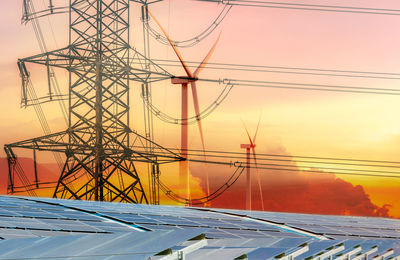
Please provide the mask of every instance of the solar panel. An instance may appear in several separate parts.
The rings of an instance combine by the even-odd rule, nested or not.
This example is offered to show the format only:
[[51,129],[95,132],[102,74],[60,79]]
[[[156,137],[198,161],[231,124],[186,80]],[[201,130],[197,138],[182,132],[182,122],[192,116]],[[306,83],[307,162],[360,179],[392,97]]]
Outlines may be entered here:
[[[250,258],[284,256],[300,254],[296,259],[319,255],[340,258],[352,254],[356,257],[369,254],[394,257],[400,255],[399,240],[386,238],[400,236],[400,221],[380,218],[331,216],[285,213],[251,211],[129,204],[83,201],[74,201],[43,198],[34,198],[4,197],[0,196],[0,238],[0,259],[21,257],[51,258],[56,256],[60,258],[77,257],[81,259],[142,259],[152,256],[155,260],[154,255],[169,248],[171,256],[179,251],[185,252],[187,259],[231,259],[245,254]],[[205,241],[187,241],[198,234],[205,234]],[[328,234],[325,239],[330,238],[335,240],[323,240],[317,233]],[[21,250],[15,251],[16,245]]]
[[222,248],[224,249],[219,248],[205,247],[199,250],[194,252],[187,255],[187,259],[195,260],[212,259],[235,259],[247,253],[253,249],[245,248]]
[[[361,237],[369,238],[376,237],[400,238],[400,220],[368,217],[333,216],[290,213],[263,212],[257,211],[250,211],[223,209],[214,209],[212,210],[217,212],[241,215],[272,222],[275,223],[284,223],[288,226],[308,230],[320,234],[325,234],[329,236]],[[318,222],[314,222],[316,218],[318,218]]]
[[279,255],[283,253],[288,249],[286,248],[277,248],[272,247],[268,248],[259,248],[247,253],[247,257],[250,259],[265,259],[272,258]]
[[151,232],[130,232],[115,234],[84,235],[74,236],[52,237],[29,239],[24,239],[0,241],[0,252],[6,252],[1,249],[13,247],[13,249],[1,255],[0,259],[19,258],[27,258],[31,259],[36,258],[66,258],[74,256],[90,257],[97,259],[115,255],[130,257],[130,259],[137,259],[137,253],[148,257],[188,240],[201,234],[205,230],[192,230],[182,230]]
[[315,255],[329,248],[339,244],[343,242],[344,241],[338,240],[324,240],[326,241],[321,241],[310,243],[308,244],[309,249],[308,251],[304,253],[299,256],[299,259],[304,259]]

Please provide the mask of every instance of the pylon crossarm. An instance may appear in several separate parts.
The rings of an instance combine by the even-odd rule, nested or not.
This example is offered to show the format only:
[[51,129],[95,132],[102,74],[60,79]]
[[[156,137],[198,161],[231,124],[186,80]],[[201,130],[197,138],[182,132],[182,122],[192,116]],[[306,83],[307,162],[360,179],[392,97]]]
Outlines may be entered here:
[[33,149],[45,151],[64,151],[67,144],[68,140],[66,140],[67,136],[67,131],[62,131],[64,132],[60,132],[35,138],[30,139],[9,144],[6,144],[5,147],[14,148],[18,148]]
[[[145,71],[149,71],[147,70],[153,71],[152,77],[147,77],[147,82],[149,82],[166,79],[170,79],[173,75],[155,62],[147,57],[146,57],[134,48],[132,46],[131,49],[134,53],[132,58],[130,59],[129,64],[130,62],[130,67],[134,67],[135,65],[140,64],[141,68]],[[160,73],[158,78],[154,76],[156,75],[154,72],[156,72]]]
[[[171,78],[172,74],[167,71],[152,61],[147,59],[142,55],[135,50],[134,58],[129,61],[122,60],[123,63],[116,63],[117,57],[120,61],[121,59],[114,54],[107,57],[102,61],[104,70],[103,72],[105,76],[115,76],[115,69],[117,64],[121,70],[119,80],[123,79],[127,79],[140,82],[151,82],[163,80]],[[65,69],[75,73],[88,73],[88,68],[93,67],[95,63],[95,59],[94,56],[85,56],[88,54],[80,54],[79,46],[70,45],[71,46],[44,53],[20,59],[19,62],[27,63],[31,63]],[[132,65],[138,61],[142,63],[146,62],[150,64],[150,69],[142,68],[138,68]]]
[[148,154],[148,152],[146,152],[146,143],[151,145],[153,148],[153,152],[150,153],[150,155],[155,155],[153,156],[157,157],[157,162],[160,163],[173,162],[180,161],[184,160],[184,158],[168,149],[162,146],[143,136],[132,130],[129,130],[132,132],[130,133],[134,135],[134,138],[131,138],[132,142],[129,146],[131,150],[141,154]]
[[[130,129],[130,135],[132,135],[133,143],[128,147],[120,142],[109,133],[105,132],[105,137],[109,137],[105,141],[104,154],[109,157],[122,158],[130,158],[142,162],[156,162],[160,163],[173,162],[183,160],[183,158],[177,154],[157,144],[135,132]],[[75,130],[68,130],[52,134],[4,145],[8,152],[12,148],[16,148],[33,149],[41,151],[51,151],[65,153],[67,156],[71,154],[88,155],[92,155],[95,148],[94,144],[84,140],[80,137],[89,129],[82,128]],[[145,147],[146,141],[152,143],[154,148],[154,152],[148,152]]]
[[78,63],[82,63],[82,62],[90,64],[94,62],[94,59],[89,57],[85,57],[78,55],[72,55],[68,52],[70,52],[70,47],[65,47],[67,48],[63,48],[48,52],[28,57],[20,59],[18,61],[25,62],[34,63],[42,65],[47,65],[60,68],[69,69],[71,66],[71,64]]

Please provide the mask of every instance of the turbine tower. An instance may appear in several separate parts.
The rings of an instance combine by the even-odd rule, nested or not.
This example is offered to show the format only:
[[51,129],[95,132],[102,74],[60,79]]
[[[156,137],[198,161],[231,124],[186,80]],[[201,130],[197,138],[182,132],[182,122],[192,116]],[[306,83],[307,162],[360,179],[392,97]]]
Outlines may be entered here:
[[129,20],[130,0],[71,0],[69,7],[69,43],[67,47],[18,60],[19,67],[24,69],[21,73],[23,80],[22,89],[25,94],[29,75],[26,70],[25,63],[33,63],[66,69],[69,73],[69,113],[68,128],[64,131],[7,145],[5,149],[9,160],[10,178],[15,168],[15,155],[11,148],[24,148],[43,151],[53,151],[65,154],[66,159],[54,192],[53,197],[57,198],[120,201],[136,203],[147,203],[148,201],[134,162],[150,163],[158,167],[152,167],[154,176],[159,176],[158,164],[182,160],[180,156],[154,143],[154,150],[150,153],[141,145],[152,141],[134,132],[130,127],[129,112],[131,105],[129,101],[130,81],[134,80],[143,84],[155,78],[169,78],[170,74],[149,60],[145,60],[150,64],[149,69],[143,70],[131,66],[133,58],[147,59],[132,49],[129,43]]
[[[196,82],[200,73],[205,67],[212,55],[217,45],[220,38],[221,33],[205,57],[193,73],[187,65],[179,51],[161,24],[151,12],[148,9],[147,11],[150,16],[156,23],[159,27],[173,49],[181,64],[187,76],[173,77],[171,79],[171,83],[177,85],[181,85],[181,121],[182,119],[181,128],[181,157],[188,160],[188,117],[189,119],[188,110],[188,85],[190,84],[192,92],[193,102],[197,122],[199,130],[203,153],[205,158],[205,144],[203,130],[200,115],[201,115],[198,97]],[[180,164],[179,176],[180,182],[180,187],[183,191],[182,194],[187,197],[190,202],[190,193],[189,172],[188,161],[181,161]],[[210,193],[208,173],[206,170],[206,175],[207,197]]]
[[257,171],[257,179],[259,190],[261,204],[261,208],[264,212],[264,206],[262,188],[260,177],[257,168],[258,168],[255,149],[256,145],[255,143],[260,123],[261,119],[261,115],[255,132],[254,138],[252,139],[246,126],[243,121],[243,124],[249,140],[249,144],[241,144],[239,148],[246,149],[246,200],[245,209],[248,210],[252,210],[252,191],[251,186],[252,182],[251,173],[251,153],[253,154],[254,164],[255,162],[255,167]]

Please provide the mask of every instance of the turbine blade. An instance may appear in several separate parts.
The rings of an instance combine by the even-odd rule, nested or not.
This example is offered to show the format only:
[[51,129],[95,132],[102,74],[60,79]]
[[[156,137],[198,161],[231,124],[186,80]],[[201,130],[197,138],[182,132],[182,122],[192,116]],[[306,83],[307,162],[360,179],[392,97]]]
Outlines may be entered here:
[[211,57],[219,41],[221,34],[220,32],[218,36],[218,37],[214,44],[206,56],[195,71],[193,75],[195,76],[193,77],[197,77],[198,75],[206,65]]
[[204,138],[203,134],[201,121],[200,116],[200,111],[198,97],[197,93],[197,89],[195,81],[191,81],[193,82],[190,82],[192,91],[193,100],[194,108],[198,125],[201,139],[202,144],[203,152],[205,151],[205,147]]
[[244,127],[250,142],[251,146],[253,146],[253,142],[251,138],[248,130],[243,120],[242,119],[242,123]]
[[259,119],[255,133],[253,140],[254,144],[255,143],[259,127],[261,121],[262,113],[261,111],[259,118]]
[[262,211],[264,211],[264,206],[263,195],[261,182],[260,178],[260,174],[259,174],[257,161],[256,156],[255,148],[253,146],[252,148],[253,158],[255,163],[257,176],[258,186],[260,195],[260,199],[262,208]]
[[[194,108],[196,116],[198,126],[201,140],[203,153],[204,159],[207,160],[206,158],[205,147],[204,135],[203,134],[202,125],[200,117],[200,112],[199,103],[198,99],[196,82],[195,81],[191,81],[193,82],[190,82],[192,91],[193,100]],[[210,193],[209,180],[208,171],[206,168],[206,181],[207,191],[207,195],[208,197]]]
[[157,19],[153,16],[149,9],[147,8],[148,13],[156,23],[159,27],[170,44],[176,54],[182,65],[188,77],[193,78],[193,74],[192,73],[184,61],[179,51],[176,47],[172,40],[170,38],[168,34]]

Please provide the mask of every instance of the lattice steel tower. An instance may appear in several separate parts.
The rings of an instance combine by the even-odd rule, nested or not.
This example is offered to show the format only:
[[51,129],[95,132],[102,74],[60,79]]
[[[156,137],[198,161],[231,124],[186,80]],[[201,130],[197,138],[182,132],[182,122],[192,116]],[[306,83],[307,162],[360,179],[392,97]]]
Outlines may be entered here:
[[[69,73],[69,127],[65,131],[7,145],[5,149],[9,159],[10,179],[15,169],[15,156],[11,148],[16,147],[65,153],[66,160],[54,192],[54,197],[97,200],[120,201],[139,203],[147,203],[148,201],[134,163],[138,161],[153,164],[152,178],[155,183],[158,176],[158,163],[181,160],[179,156],[153,143],[154,148],[151,153],[139,145],[147,144],[151,141],[131,130],[129,119],[130,104],[129,100],[130,80],[145,84],[152,79],[169,78],[171,75],[134,50],[129,43],[129,22],[130,0],[71,0],[69,7],[69,45],[64,48],[19,60],[18,65],[22,69],[23,91],[26,87],[28,74],[24,64],[28,62],[67,69]],[[150,65],[145,69],[133,68],[133,59],[143,59]]]

